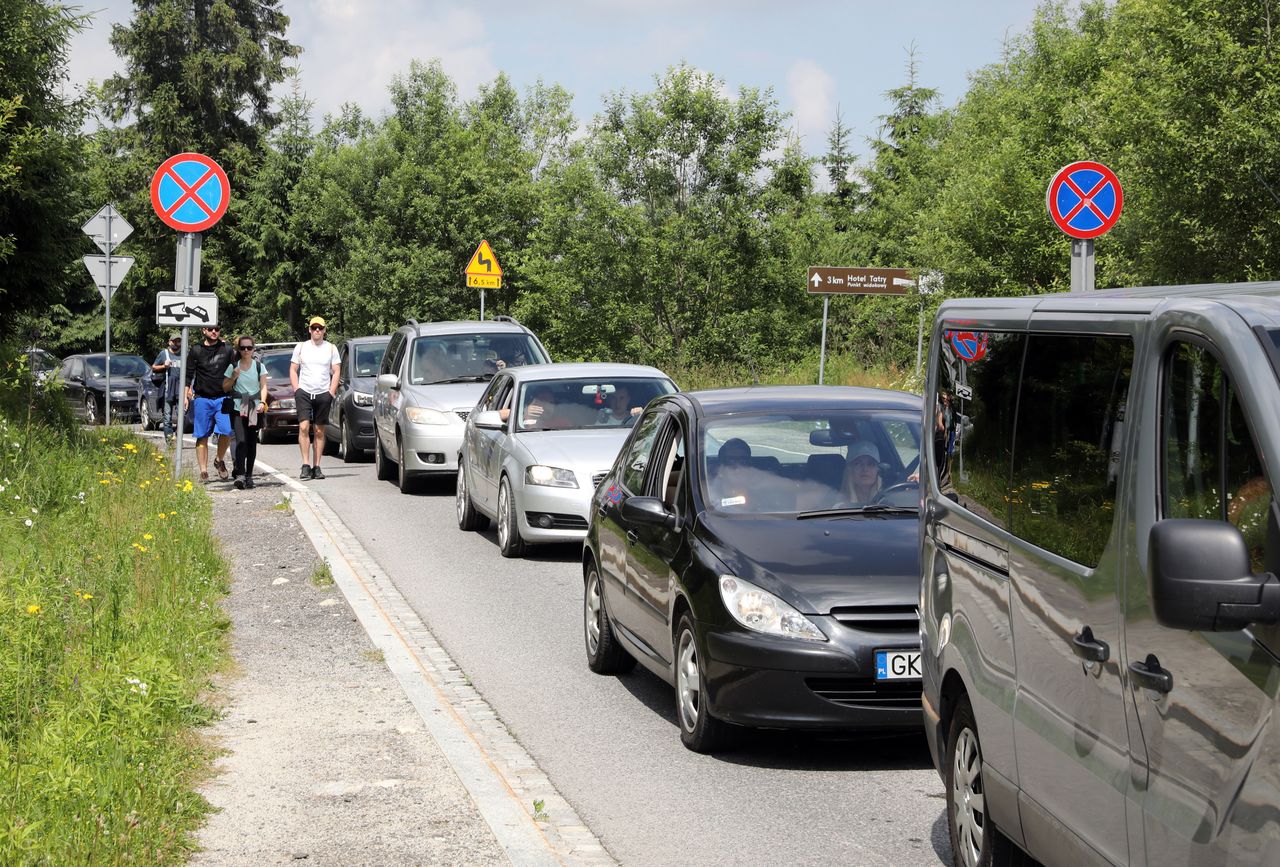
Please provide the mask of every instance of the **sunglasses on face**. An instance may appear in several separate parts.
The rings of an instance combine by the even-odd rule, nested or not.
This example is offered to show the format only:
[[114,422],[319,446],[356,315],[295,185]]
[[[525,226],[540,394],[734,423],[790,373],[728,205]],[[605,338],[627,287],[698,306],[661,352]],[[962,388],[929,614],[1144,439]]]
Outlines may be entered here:
[[251,345],[241,345],[237,348],[241,351],[251,351],[255,349],[255,346]]
[[325,331],[327,327],[319,325],[314,325],[309,327],[311,331]]

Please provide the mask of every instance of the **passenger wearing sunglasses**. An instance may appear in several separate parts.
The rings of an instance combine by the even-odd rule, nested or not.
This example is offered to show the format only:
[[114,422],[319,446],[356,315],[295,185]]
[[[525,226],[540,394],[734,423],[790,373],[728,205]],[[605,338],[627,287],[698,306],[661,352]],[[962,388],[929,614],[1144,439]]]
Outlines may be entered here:
[[193,434],[196,439],[196,453],[201,481],[208,481],[208,441],[211,434],[218,434],[217,454],[213,465],[220,479],[229,479],[225,458],[231,439],[230,417],[221,410],[226,393],[224,386],[224,372],[234,362],[236,353],[220,336],[220,326],[214,325],[203,327],[203,341],[188,349],[186,401],[193,414]]
[[293,389],[299,425],[299,445],[303,462],[299,478],[303,480],[326,478],[319,465],[324,450],[326,425],[339,381],[340,357],[337,348],[325,339],[327,329],[325,319],[314,315],[307,324],[311,339],[296,344],[291,358],[290,378]]
[[253,469],[256,458],[258,435],[265,411],[268,392],[268,376],[265,366],[253,355],[256,347],[253,337],[243,334],[236,342],[237,361],[226,369],[224,385],[230,392],[234,402],[231,419],[236,445],[234,456],[232,478],[236,489],[254,489]]

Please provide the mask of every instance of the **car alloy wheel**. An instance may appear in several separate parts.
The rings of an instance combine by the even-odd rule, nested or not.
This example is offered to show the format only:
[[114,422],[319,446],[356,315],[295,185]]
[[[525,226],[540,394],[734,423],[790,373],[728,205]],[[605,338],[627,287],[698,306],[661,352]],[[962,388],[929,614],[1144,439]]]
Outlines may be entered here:
[[506,558],[517,558],[523,556],[525,544],[520,535],[513,497],[509,480],[504,476],[501,481],[498,502],[498,532],[500,552]]
[[393,477],[393,471],[387,458],[381,443],[380,437],[375,434],[375,445],[374,452],[375,474],[377,479],[381,481],[390,481]]
[[458,470],[456,479],[455,504],[459,528],[464,531],[482,530],[488,526],[488,518],[478,513],[469,495],[466,470],[460,454],[458,462]]
[[84,408],[86,424],[95,426],[98,422],[98,416],[96,402],[92,395],[86,395],[84,403]]
[[416,488],[416,480],[415,476],[407,467],[405,447],[402,438],[398,443],[398,461],[397,468],[398,476],[397,481],[400,492],[407,494],[410,493]]
[[139,397],[138,411],[141,429],[144,431],[149,431],[153,429],[153,423],[148,408],[148,404],[145,395]]
[[339,418],[339,429],[340,433],[339,448],[340,456],[344,463],[354,463],[357,459],[356,449],[353,449],[351,432],[344,418]]
[[618,643],[605,603],[602,585],[597,567],[593,563],[589,566],[584,583],[584,599],[583,608],[585,641],[589,668],[599,674],[623,673],[635,667],[635,659]]

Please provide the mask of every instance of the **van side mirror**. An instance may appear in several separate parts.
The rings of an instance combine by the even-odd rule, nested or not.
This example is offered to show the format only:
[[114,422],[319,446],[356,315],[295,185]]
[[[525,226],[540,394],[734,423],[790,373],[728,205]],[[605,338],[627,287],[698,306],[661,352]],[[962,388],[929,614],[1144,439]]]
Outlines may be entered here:
[[475,414],[474,422],[476,427],[481,429],[500,430],[504,428],[505,424],[499,411],[493,410],[485,410]]
[[623,501],[621,507],[621,514],[623,519],[636,524],[663,527],[669,530],[678,530],[679,522],[678,516],[668,510],[661,500],[655,497],[649,497],[637,496],[628,498]]
[[1157,621],[1168,628],[1203,631],[1234,631],[1253,623],[1272,624],[1280,622],[1280,582],[1270,573],[1252,575],[1249,553],[1244,537],[1235,526],[1224,521],[1191,519],[1167,519],[1158,522],[1150,532],[1148,564],[1154,613]]
[[393,390],[399,389],[399,378],[397,374],[386,373],[378,376],[377,382],[378,386],[388,389]]

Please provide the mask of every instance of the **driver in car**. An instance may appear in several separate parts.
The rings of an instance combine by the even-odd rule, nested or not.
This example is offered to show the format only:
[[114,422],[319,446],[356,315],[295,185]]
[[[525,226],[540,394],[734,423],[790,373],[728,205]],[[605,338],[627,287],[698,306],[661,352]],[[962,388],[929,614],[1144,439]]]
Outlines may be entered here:
[[860,440],[853,443],[849,448],[842,481],[842,496],[845,502],[854,506],[861,506],[872,502],[881,490],[882,486],[879,451],[876,445],[866,440]]

